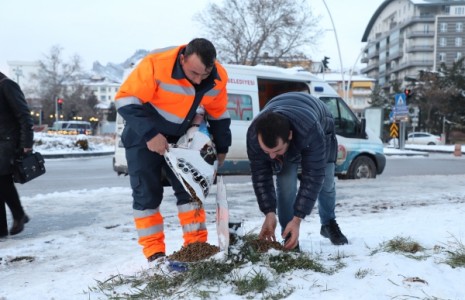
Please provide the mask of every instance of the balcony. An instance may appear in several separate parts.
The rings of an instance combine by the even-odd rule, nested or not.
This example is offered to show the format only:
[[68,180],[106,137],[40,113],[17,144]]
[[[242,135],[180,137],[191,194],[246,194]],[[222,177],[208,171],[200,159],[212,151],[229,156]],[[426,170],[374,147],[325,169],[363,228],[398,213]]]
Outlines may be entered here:
[[410,68],[413,67],[432,67],[434,62],[433,60],[411,60],[413,61],[406,62],[399,64],[394,68],[390,71],[393,72],[398,72],[404,69]]
[[401,29],[408,27],[416,23],[434,23],[435,21],[436,16],[432,14],[431,15],[427,15],[418,17],[414,17],[407,21],[401,25]]
[[379,57],[379,50],[374,51],[376,52],[369,53],[367,54],[367,58],[370,59],[377,57]]
[[434,37],[434,32],[415,31],[414,31],[410,31],[406,33],[406,37],[409,39],[413,38],[430,37]]
[[426,45],[428,46],[420,45],[415,45],[411,46],[408,46],[406,50],[407,53],[418,52],[433,52],[434,50],[434,46],[432,45]]
[[403,51],[399,51],[396,53],[388,56],[390,57],[387,58],[387,62],[391,62],[391,61],[402,57],[403,55]]
[[379,65],[377,64],[373,64],[368,66],[367,67],[360,70],[361,73],[369,73],[370,71],[377,70],[379,69]]

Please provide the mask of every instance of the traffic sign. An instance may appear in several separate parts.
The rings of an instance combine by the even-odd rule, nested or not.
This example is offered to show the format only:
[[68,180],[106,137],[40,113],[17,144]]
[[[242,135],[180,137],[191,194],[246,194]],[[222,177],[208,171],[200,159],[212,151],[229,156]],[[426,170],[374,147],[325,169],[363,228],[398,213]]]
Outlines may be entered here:
[[396,123],[392,123],[391,127],[390,128],[390,136],[393,138],[397,138],[398,136],[398,128]]
[[398,107],[407,107],[406,95],[404,93],[400,93],[395,95],[395,106]]
[[395,105],[393,109],[393,113],[395,121],[396,120],[402,120],[408,117],[409,112],[408,109],[407,104],[406,97],[405,93],[400,93],[395,95]]

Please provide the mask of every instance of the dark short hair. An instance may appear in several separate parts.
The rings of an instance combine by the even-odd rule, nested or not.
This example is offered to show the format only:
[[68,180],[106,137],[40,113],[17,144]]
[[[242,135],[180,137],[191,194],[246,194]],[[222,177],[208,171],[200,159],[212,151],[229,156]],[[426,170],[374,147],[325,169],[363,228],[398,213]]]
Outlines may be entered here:
[[278,139],[281,138],[284,143],[289,143],[289,134],[291,129],[289,120],[284,116],[278,113],[272,112],[266,112],[261,114],[257,117],[256,124],[257,135],[261,136],[262,141],[267,147],[272,148],[276,147],[278,143]]
[[209,40],[202,38],[195,38],[187,44],[184,52],[184,56],[187,57],[193,54],[197,54],[202,62],[206,68],[212,68],[215,62],[217,53],[215,48],[213,44]]

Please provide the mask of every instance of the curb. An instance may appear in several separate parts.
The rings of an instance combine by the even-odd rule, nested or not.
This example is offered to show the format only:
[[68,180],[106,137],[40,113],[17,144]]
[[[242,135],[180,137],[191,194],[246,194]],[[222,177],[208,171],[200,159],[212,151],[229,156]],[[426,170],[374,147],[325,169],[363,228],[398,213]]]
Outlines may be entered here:
[[51,159],[60,158],[70,158],[87,157],[104,156],[113,155],[114,153],[114,151],[109,151],[111,152],[98,152],[78,153],[72,153],[52,154],[43,154],[41,155],[45,158]]
[[413,152],[409,153],[384,153],[385,156],[423,156],[428,157],[429,155],[429,153],[427,152]]

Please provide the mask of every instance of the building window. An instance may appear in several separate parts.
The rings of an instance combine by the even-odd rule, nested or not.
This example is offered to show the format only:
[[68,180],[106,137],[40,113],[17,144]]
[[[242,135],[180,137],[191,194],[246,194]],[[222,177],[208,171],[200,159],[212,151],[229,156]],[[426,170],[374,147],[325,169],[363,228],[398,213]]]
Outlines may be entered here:
[[462,45],[462,39],[461,37],[457,37],[456,39],[455,37],[455,46],[457,47],[461,47]]
[[462,54],[461,52],[457,52],[456,55],[456,60],[457,62],[460,58],[461,60]]
[[445,23],[440,23],[440,32],[447,32],[447,25],[449,24]]
[[446,47],[447,45],[447,39],[445,37],[441,37],[439,40],[439,46],[442,47]]
[[461,6],[457,6],[457,8],[456,6],[454,10],[455,14],[456,15],[464,15],[465,13],[465,7]]
[[427,24],[425,24],[423,28],[424,32],[425,33],[429,33],[429,25]]
[[446,58],[446,53],[442,52],[443,53],[439,53],[439,61],[441,62],[445,62]]
[[463,23],[459,22],[460,23],[456,23],[456,32],[462,32],[463,30]]

